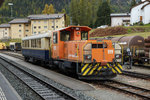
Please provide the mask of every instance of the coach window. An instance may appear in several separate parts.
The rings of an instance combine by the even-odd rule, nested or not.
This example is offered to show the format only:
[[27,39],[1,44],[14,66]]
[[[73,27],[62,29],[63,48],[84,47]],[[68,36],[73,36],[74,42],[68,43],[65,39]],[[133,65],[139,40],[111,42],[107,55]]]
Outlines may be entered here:
[[88,32],[86,31],[82,31],[81,34],[81,40],[88,40]]
[[35,48],[36,46],[36,40],[31,40],[31,47]]
[[36,48],[41,48],[41,39],[36,39]]
[[54,32],[53,35],[53,43],[56,44],[57,44],[58,40],[57,42],[57,32]]

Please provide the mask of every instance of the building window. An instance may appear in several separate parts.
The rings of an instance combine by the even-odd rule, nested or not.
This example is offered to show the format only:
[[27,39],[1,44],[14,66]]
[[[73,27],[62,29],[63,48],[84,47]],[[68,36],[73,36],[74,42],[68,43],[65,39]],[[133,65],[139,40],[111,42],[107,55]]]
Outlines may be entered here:
[[4,34],[7,35],[7,33]]
[[26,30],[26,32],[29,32],[29,30]]
[[54,26],[51,27],[54,28]]
[[38,32],[39,35],[41,32]]
[[27,27],[30,25],[26,24]]
[[26,37],[28,36],[27,34]]
[[21,32],[21,30],[18,31]]
[[47,29],[47,26],[44,26],[44,29]]
[[21,35],[18,36],[21,37]]
[[39,26],[39,30],[41,27],[42,26]]
[[34,32],[34,36],[36,33],[37,32]]
[[7,28],[4,29],[7,30]]
[[21,27],[21,25],[18,26]]
[[34,29],[36,29],[36,26],[34,26]]
[[55,27],[58,28],[58,26]]

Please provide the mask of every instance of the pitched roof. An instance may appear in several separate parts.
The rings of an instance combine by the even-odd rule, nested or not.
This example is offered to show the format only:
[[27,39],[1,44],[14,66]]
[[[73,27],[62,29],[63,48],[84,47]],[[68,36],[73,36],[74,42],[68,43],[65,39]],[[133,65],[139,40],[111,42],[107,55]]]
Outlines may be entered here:
[[8,23],[10,24],[14,24],[21,23],[19,24],[24,23],[29,23],[31,21],[29,19],[25,18],[15,18],[17,19],[14,19]]
[[150,0],[146,0],[144,1],[139,3],[132,7],[130,10],[135,7],[140,5],[146,2],[150,2]]
[[31,19],[58,19],[63,17],[65,15],[63,14],[42,14],[38,15],[29,15],[28,18]]
[[10,28],[10,24],[2,24],[1,23],[0,28]]
[[111,15],[109,16],[114,17],[130,17],[130,13],[111,13]]
[[150,3],[149,3],[145,5],[140,9],[144,9],[146,6],[150,5]]

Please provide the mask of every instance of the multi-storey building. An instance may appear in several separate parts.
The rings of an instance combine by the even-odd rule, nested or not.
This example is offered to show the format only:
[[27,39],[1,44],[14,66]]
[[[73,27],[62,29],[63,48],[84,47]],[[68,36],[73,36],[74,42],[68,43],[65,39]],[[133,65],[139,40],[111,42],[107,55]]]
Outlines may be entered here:
[[50,31],[59,29],[60,28],[64,28],[65,26],[65,15],[63,14],[51,14],[47,15],[31,15],[27,17],[31,20],[31,31],[32,35],[39,34],[47,31],[50,30]]
[[10,28],[10,24],[1,24],[0,27],[0,39],[9,39],[11,36]]
[[11,27],[11,38],[14,39],[18,39],[32,35],[31,34],[31,23],[29,19],[25,18],[18,18],[20,19],[15,19],[9,22],[9,23]]

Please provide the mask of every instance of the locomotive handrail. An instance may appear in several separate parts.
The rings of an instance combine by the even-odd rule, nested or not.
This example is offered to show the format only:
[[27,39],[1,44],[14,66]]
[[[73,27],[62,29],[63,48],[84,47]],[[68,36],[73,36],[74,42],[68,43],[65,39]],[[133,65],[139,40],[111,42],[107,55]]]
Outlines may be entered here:
[[90,41],[87,41],[82,47],[82,64],[83,62],[83,53],[85,45]]

